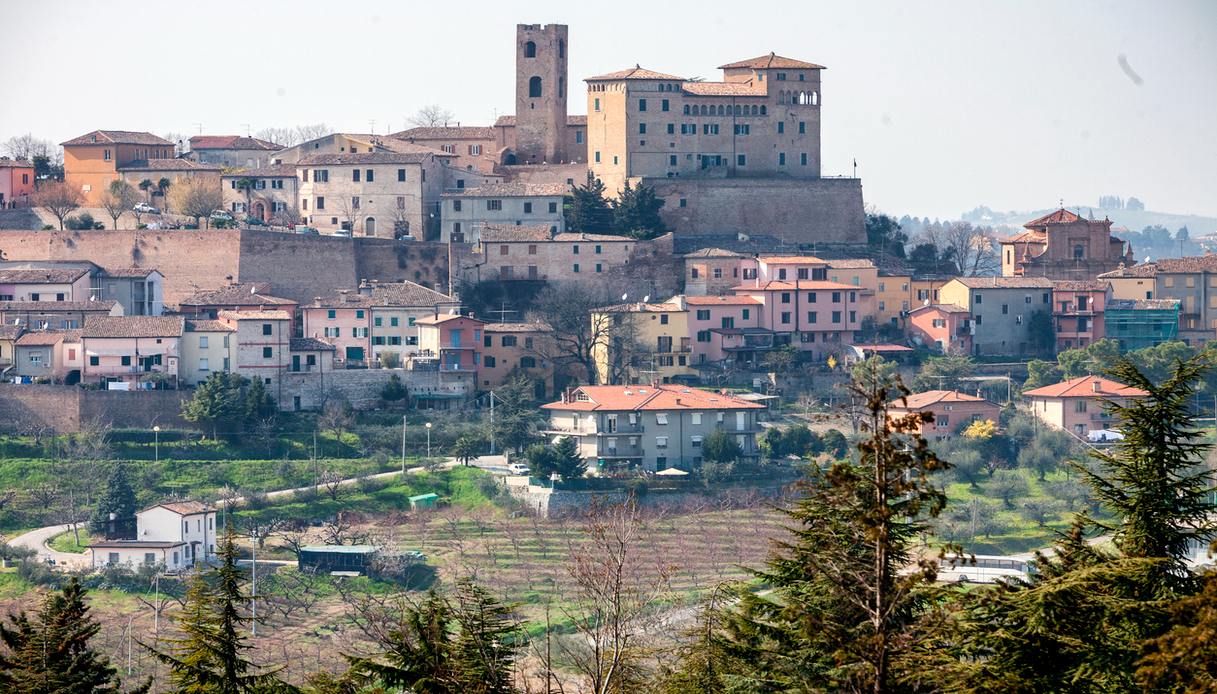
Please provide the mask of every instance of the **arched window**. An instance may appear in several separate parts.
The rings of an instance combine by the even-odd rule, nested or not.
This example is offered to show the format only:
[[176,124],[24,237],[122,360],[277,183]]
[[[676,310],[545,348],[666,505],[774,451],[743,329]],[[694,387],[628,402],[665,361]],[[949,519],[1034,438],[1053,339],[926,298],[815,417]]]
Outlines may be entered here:
[[707,105],[701,105],[700,110],[700,114],[703,115],[707,115],[708,113],[708,109]]
[[529,97],[535,98],[542,96],[542,78],[539,76],[532,76],[529,80]]
[[565,58],[565,44],[564,40],[559,40],[558,45],[558,54],[559,58]]
[[536,58],[536,44],[532,41],[527,41],[524,46],[524,57],[529,58]]
[[719,104],[717,108],[717,115],[721,116],[725,114],[724,105]]
[[374,236],[376,229],[376,221],[373,217],[369,217],[365,219],[364,227],[365,235],[368,236]]
[[686,115],[690,115],[690,106],[686,104],[686,105],[683,106],[683,114]]
[[564,85],[565,77],[559,77],[558,86],[558,98],[565,98],[565,83]]
[[734,106],[734,115],[738,116],[742,115],[741,110],[741,106],[737,104],[737,105]]
[[811,94],[811,105],[818,106],[818,92],[813,91]]
[[751,114],[754,116],[758,115],[759,111],[759,109],[757,105],[752,105],[751,108]]
[[761,105],[760,108],[760,115],[764,116],[767,115],[767,106],[765,105]]

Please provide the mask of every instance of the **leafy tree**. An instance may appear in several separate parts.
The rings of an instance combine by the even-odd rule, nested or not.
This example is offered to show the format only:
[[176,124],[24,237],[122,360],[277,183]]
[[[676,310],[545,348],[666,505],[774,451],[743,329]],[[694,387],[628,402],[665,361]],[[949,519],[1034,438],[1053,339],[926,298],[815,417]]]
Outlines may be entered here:
[[790,345],[784,345],[770,351],[764,358],[763,365],[768,371],[779,374],[791,371],[798,362],[799,356],[797,348]]
[[979,489],[979,483],[986,468],[986,461],[976,449],[957,449],[948,455],[953,465],[953,471],[958,481],[966,482],[972,490]]
[[400,377],[396,374],[391,374],[384,386],[382,387],[380,395],[383,400],[390,402],[397,402],[405,399],[408,395],[407,389]]
[[1094,342],[1086,347],[1073,350],[1066,350],[1058,354],[1057,361],[1062,376],[1066,379],[1076,378],[1082,376],[1102,373],[1105,368],[1119,357],[1119,346],[1117,340],[1106,338]]
[[572,190],[564,202],[564,209],[567,228],[573,231],[592,233],[609,233],[613,231],[613,212],[605,196],[605,185],[589,170],[584,184]]
[[457,631],[453,645],[453,656],[458,674],[455,690],[480,694],[510,694],[515,691],[513,683],[514,667],[521,636],[520,627],[512,615],[513,607],[496,600],[491,593],[467,579],[457,581],[455,594],[456,606],[455,612]]
[[[223,207],[222,190],[203,179],[185,178],[172,187],[172,206],[175,211],[185,216],[193,218],[196,227],[201,219],[210,220],[210,214],[214,211]],[[161,180],[168,183],[166,179]]]
[[192,577],[178,621],[181,637],[168,639],[170,647],[164,652],[140,643],[169,668],[170,691],[182,694],[256,694],[293,690],[276,678],[277,669],[264,670],[245,658],[245,652],[252,647],[242,634],[252,619],[244,612],[251,598],[243,591],[244,573],[237,566],[238,555],[233,524],[226,527],[217,552],[221,564],[210,572],[211,583],[202,572]]
[[259,377],[251,380],[245,394],[245,422],[257,422],[272,418],[277,414],[277,410],[275,400],[266,390],[263,382]]
[[850,370],[851,379],[855,381],[865,377],[869,372],[877,370],[881,376],[886,378],[896,374],[897,364],[893,361],[888,360],[877,354],[874,354],[866,359],[854,363]]
[[151,203],[151,191],[156,185],[149,179],[143,179],[138,185],[139,189],[144,192],[147,202]]
[[[1193,356],[1195,352],[1187,344],[1180,341],[1172,341],[1163,343],[1150,347],[1132,351],[1126,355],[1129,361],[1135,365],[1139,371],[1152,381],[1162,381],[1169,378],[1176,364]],[[1102,364],[1105,370],[1114,360]]]
[[905,244],[908,239],[907,235],[901,231],[901,227],[895,218],[880,213],[866,213],[866,222],[867,242],[870,247],[900,258],[905,258]]
[[723,429],[717,428],[705,437],[702,443],[702,457],[704,461],[712,463],[727,464],[736,462],[742,455],[742,451],[737,441]]
[[557,466],[555,453],[552,447],[542,444],[532,444],[525,449],[524,454],[529,466],[531,475],[541,479],[546,479],[555,471]]
[[1001,500],[1008,509],[1014,509],[1013,499],[1027,495],[1029,489],[1025,479],[1018,472],[1010,470],[1000,470],[994,473],[987,486],[990,494]]
[[823,451],[838,459],[843,458],[847,455],[849,448],[849,442],[843,433],[836,429],[832,429],[824,433],[821,438],[823,446]]
[[1024,517],[1037,523],[1038,527],[1044,527],[1047,521],[1060,513],[1061,508],[1059,503],[1051,500],[1034,499],[1026,501],[1022,505],[1020,511]]
[[1135,679],[1144,691],[1173,692],[1217,692],[1217,572],[1209,571],[1201,578],[1203,588],[1197,593],[1177,600],[1169,608],[1169,630],[1145,643],[1145,652],[1137,664]]
[[979,442],[984,442],[989,440],[996,436],[998,432],[996,423],[991,420],[987,419],[980,420],[978,419],[967,426],[962,433],[963,437]]
[[241,177],[235,181],[236,189],[244,193],[245,199],[245,208],[247,217],[252,209],[252,195],[258,181],[251,177]]
[[796,424],[787,429],[783,434],[782,441],[783,453],[787,455],[795,455],[803,457],[813,453],[819,438],[804,424]]
[[517,375],[495,390],[496,404],[492,426],[496,440],[508,449],[518,452],[534,438],[538,416],[533,397],[533,386],[530,379]]
[[767,458],[774,459],[782,457],[787,454],[784,442],[784,436],[782,431],[776,427],[771,427],[765,431],[758,443],[760,450]]
[[470,460],[476,459],[484,448],[484,443],[480,438],[469,435],[459,436],[454,443],[450,454],[465,466],[468,466]]
[[242,397],[242,389],[246,379],[236,374],[228,372],[213,372],[203,383],[196,388],[191,399],[183,402],[181,412],[184,419],[210,428],[215,439],[221,426],[230,431],[239,425],[246,413],[246,404]]
[[577,441],[574,437],[560,437],[553,447],[554,470],[565,480],[574,479],[583,476],[586,470],[586,462],[580,453]]
[[923,364],[912,383],[912,389],[917,392],[932,390],[959,390],[963,385],[962,377],[971,376],[975,373],[975,366],[971,357],[954,355],[945,355],[938,357],[929,357]]
[[[11,694],[117,694],[122,691],[120,680],[105,656],[93,650],[88,644],[100,630],[100,624],[89,614],[90,608],[84,601],[85,591],[77,578],[71,577],[59,593],[47,595],[36,613],[31,616],[24,612],[9,616],[6,623],[0,625],[0,687]],[[146,692],[150,686],[146,684],[131,691]]]
[[1062,380],[1062,372],[1054,363],[1033,359],[1027,362],[1028,377],[1023,385],[1024,391],[1058,383]]
[[1040,353],[1050,353],[1054,351],[1056,338],[1054,324],[1050,313],[1046,311],[1034,311],[1028,319],[1027,327],[1029,342],[1032,349]]
[[90,525],[94,532],[101,533],[105,531],[111,514],[117,519],[133,519],[137,510],[135,495],[127,476],[126,466],[122,462],[118,462],[114,466],[108,479],[105,495],[100,499],[97,506]]
[[617,199],[610,201],[613,218],[613,227],[617,233],[639,239],[650,239],[663,234],[666,229],[659,213],[665,202],[655,194],[654,188],[641,183],[635,189],[627,179]]

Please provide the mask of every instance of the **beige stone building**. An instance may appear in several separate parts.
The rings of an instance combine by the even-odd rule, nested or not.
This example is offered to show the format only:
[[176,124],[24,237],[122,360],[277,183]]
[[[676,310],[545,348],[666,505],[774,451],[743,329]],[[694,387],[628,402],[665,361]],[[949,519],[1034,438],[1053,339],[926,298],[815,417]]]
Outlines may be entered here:
[[480,256],[482,260],[471,268],[463,271],[466,280],[474,282],[492,279],[506,280],[586,281],[607,275],[611,269],[626,265],[631,260],[631,251],[639,242],[629,237],[580,233],[567,233],[553,234],[551,225],[514,226],[488,225],[482,228],[480,242],[474,246],[475,255]]
[[412,237],[423,238],[438,227],[444,176],[443,156],[428,152],[360,152],[354,153],[311,155],[302,158],[295,164],[299,177],[299,213],[306,224],[328,234],[343,230],[355,235],[388,238]]
[[[229,211],[238,221],[248,215],[266,224],[282,226],[298,221],[299,217],[297,204],[299,181],[295,166],[278,165],[269,167],[245,169],[222,175],[221,180],[225,210]],[[247,189],[242,185],[247,178],[253,184]]]
[[1136,262],[1130,245],[1111,233],[1112,224],[1110,220],[1084,219],[1078,214],[1062,208],[1024,224],[1025,231],[1001,241],[1002,275],[1006,277],[1044,277],[1057,280],[1088,280],[1123,265],[1131,266]]
[[694,368],[692,340],[689,325],[688,307],[684,295],[678,295],[664,302],[634,302],[598,308],[592,311],[590,318],[597,339],[592,348],[592,356],[596,369],[598,383],[662,382],[695,381],[699,372]]
[[552,236],[564,232],[563,198],[570,188],[562,184],[499,183],[447,191],[443,197],[441,242],[478,243],[484,226],[548,226]]
[[478,370],[479,390],[488,390],[500,386],[516,373],[532,380],[534,384],[534,392],[538,399],[554,395],[554,364],[555,348],[552,328],[544,323],[505,322],[501,323],[488,323],[483,328],[482,362]]
[[261,380],[276,402],[283,403],[282,381],[281,376],[290,363],[291,317],[286,311],[276,310],[257,311],[220,311],[218,321],[234,329],[231,341],[235,341],[235,348],[231,358],[232,371],[252,380]]
[[196,135],[189,139],[189,158],[201,163],[212,164],[227,168],[244,167],[254,169],[268,166],[274,153],[283,149],[280,145],[253,137],[230,135]]
[[215,372],[230,372],[236,353],[235,328],[231,321],[227,322],[209,319],[187,319],[180,346],[181,358],[180,378],[183,385],[198,385],[205,381]]
[[747,257],[741,253],[719,248],[705,248],[683,255],[685,277],[684,281],[685,293],[692,296],[707,295],[723,295],[731,293],[732,288],[741,283],[741,270]]

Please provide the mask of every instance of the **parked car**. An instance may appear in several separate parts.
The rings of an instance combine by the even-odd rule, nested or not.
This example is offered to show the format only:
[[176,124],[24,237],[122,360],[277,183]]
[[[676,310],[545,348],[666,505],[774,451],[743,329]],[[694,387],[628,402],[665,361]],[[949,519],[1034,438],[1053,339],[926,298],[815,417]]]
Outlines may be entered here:
[[229,212],[222,210],[214,210],[210,215],[210,219],[227,222],[235,220]]
[[134,212],[145,214],[160,214],[159,209],[147,203],[141,202],[138,203],[132,208]]
[[508,465],[508,472],[513,475],[530,475],[530,470],[529,466],[521,463],[512,463]]
[[336,237],[350,238],[352,235],[351,231],[346,229],[338,229],[332,234]]
[[295,233],[309,235],[319,235],[319,231],[315,228],[306,226],[298,226],[294,228]]

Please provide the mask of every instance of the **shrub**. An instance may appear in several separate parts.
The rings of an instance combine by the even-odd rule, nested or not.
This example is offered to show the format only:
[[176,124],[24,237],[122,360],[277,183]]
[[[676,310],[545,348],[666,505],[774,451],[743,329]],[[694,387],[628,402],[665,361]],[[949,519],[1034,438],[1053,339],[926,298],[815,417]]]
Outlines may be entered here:
[[89,212],[83,212],[76,216],[69,217],[64,220],[64,224],[67,229],[76,231],[83,230],[92,230],[95,226],[95,221]]
[[244,494],[245,508],[251,510],[260,510],[266,508],[270,503],[269,498],[265,492],[257,491],[251,491]]
[[376,478],[369,476],[362,476],[357,479],[356,486],[362,492],[368,494],[372,494],[388,487],[393,483],[393,478],[389,477],[381,478]]
[[313,486],[309,486],[298,489],[292,493],[292,500],[299,503],[308,504],[316,502],[320,497],[320,492],[318,488]]
[[57,576],[48,565],[34,559],[20,561],[17,568],[17,575],[22,579],[30,583],[37,585],[54,585],[57,581]]

